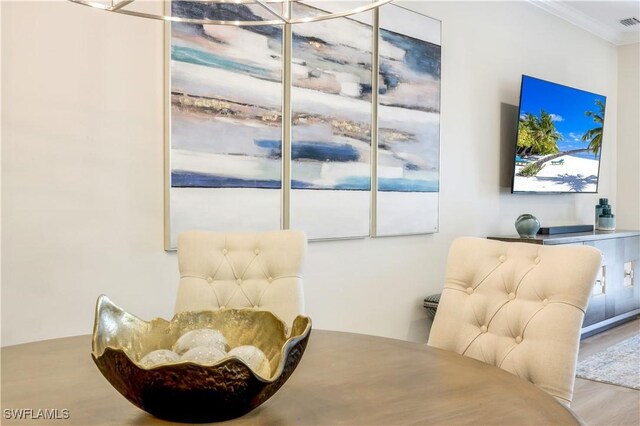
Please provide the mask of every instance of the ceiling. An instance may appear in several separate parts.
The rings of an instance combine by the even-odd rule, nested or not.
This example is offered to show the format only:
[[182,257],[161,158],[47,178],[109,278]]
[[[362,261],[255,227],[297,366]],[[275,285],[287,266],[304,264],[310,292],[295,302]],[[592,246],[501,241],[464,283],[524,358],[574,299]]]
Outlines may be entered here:
[[609,1],[603,0],[580,1],[548,0],[528,0],[533,4],[594,34],[616,45],[622,45],[640,42],[640,22],[630,26],[621,25],[620,20],[630,18],[634,18],[640,21],[640,0],[613,0]]

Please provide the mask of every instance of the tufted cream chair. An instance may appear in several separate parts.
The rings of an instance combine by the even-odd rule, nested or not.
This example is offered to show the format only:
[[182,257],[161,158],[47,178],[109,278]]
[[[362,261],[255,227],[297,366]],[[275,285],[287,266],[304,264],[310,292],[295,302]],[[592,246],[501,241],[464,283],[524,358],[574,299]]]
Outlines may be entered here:
[[301,271],[307,244],[305,234],[296,230],[255,233],[220,233],[201,231],[189,231],[179,235],[177,247],[180,278],[176,306],[176,311],[220,309],[225,307],[234,308],[252,308],[271,311],[290,327],[296,315],[304,312],[302,278]]
[[428,345],[462,354],[499,367],[535,384],[568,406],[572,397],[581,325],[594,281],[602,259],[600,252],[593,247],[576,245],[560,246],[546,246],[524,243],[510,243],[484,239],[464,237],[454,241],[449,252],[444,288],[431,330]]

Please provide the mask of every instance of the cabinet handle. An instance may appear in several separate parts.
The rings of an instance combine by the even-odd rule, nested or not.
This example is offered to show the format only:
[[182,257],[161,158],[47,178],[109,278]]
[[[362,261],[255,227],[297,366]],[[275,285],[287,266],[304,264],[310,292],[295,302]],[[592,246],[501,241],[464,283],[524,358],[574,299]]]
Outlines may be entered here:
[[606,282],[606,265],[602,265],[601,268],[601,272],[595,282],[600,288],[600,293],[599,291],[598,295],[604,295],[606,292],[606,286],[605,288]]
[[632,269],[628,271],[625,270],[624,272],[624,276],[625,278],[628,277],[632,279],[633,279],[634,275],[634,270]]

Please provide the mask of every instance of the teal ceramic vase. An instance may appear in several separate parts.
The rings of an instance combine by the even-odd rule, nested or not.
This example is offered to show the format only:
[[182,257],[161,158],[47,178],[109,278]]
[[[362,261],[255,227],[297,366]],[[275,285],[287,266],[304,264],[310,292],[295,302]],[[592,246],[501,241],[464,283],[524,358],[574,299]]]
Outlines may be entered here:
[[515,223],[516,230],[521,238],[535,238],[536,235],[540,228],[540,223],[538,219],[534,216],[530,214],[521,214],[517,219]]

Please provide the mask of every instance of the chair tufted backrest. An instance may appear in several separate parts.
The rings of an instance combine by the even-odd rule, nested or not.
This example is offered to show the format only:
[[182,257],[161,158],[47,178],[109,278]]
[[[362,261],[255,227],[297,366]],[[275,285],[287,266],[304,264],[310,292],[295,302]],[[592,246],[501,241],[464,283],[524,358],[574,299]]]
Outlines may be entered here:
[[302,267],[306,252],[307,241],[303,232],[288,230],[256,233],[221,233],[202,231],[192,231],[181,233],[178,237],[177,249],[180,278],[175,311],[212,310],[226,308],[252,308],[271,311],[290,327],[297,315],[304,312],[302,277]]
[[596,275],[602,259],[601,253],[593,247],[577,245],[551,246],[523,243],[509,243],[485,239],[465,237],[454,240],[449,253],[444,288],[429,336],[428,345],[462,354],[499,367],[535,384],[568,406],[572,397],[581,326]]

